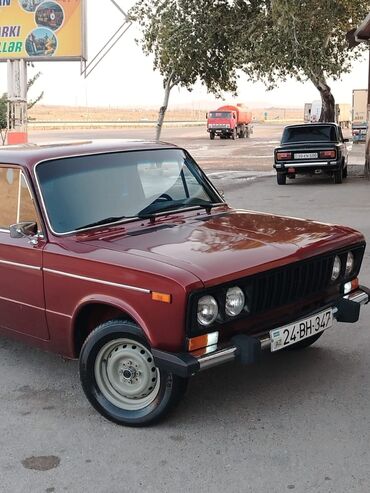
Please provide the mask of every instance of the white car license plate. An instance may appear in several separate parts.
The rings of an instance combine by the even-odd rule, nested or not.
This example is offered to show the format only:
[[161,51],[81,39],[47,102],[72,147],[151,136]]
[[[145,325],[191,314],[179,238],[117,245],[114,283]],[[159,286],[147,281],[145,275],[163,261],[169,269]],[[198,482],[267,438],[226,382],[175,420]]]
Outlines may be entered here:
[[294,155],[294,159],[317,159],[318,157],[318,153],[295,153]]
[[275,352],[321,332],[333,326],[333,311],[331,307],[308,318],[300,320],[292,324],[277,328],[270,331],[271,347],[271,352]]

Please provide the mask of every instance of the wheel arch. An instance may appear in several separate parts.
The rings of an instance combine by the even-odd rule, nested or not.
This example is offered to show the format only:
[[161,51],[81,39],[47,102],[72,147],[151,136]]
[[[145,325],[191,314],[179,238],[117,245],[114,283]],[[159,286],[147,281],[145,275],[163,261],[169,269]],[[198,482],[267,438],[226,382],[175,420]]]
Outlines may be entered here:
[[109,320],[120,319],[130,321],[137,325],[141,330],[145,339],[151,344],[151,339],[148,327],[137,311],[123,300],[106,296],[90,296],[82,300],[75,310],[72,317],[71,326],[72,348],[73,346],[74,357],[78,358],[83,344],[90,333],[99,325]]

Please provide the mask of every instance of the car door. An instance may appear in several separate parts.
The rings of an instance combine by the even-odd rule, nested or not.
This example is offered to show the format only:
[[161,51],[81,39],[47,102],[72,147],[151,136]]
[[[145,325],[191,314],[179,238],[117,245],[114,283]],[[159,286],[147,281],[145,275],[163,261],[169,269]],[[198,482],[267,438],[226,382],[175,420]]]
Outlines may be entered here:
[[[41,230],[41,225],[28,184],[26,177],[19,167],[0,164],[0,327],[41,339],[49,339],[45,311],[42,264],[42,255],[45,242]],[[29,237],[11,238],[10,233],[10,225],[27,221],[36,222],[40,234],[33,239]]]

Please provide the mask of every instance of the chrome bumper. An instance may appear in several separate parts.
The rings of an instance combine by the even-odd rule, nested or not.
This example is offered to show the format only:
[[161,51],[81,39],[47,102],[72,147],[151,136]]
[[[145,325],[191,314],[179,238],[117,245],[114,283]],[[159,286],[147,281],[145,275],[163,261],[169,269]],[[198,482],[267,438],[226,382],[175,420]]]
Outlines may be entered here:
[[[232,338],[231,342],[220,346],[210,346],[204,349],[189,353],[169,353],[159,350],[153,349],[153,355],[157,366],[171,372],[183,377],[189,377],[201,371],[238,359],[244,364],[251,364],[257,360],[260,352],[270,348],[271,342],[269,334],[266,334],[259,338],[240,334]],[[350,323],[358,320],[360,306],[367,304],[370,300],[370,290],[367,288],[360,288],[355,291],[345,296],[336,303],[332,303],[334,316],[337,320]]]

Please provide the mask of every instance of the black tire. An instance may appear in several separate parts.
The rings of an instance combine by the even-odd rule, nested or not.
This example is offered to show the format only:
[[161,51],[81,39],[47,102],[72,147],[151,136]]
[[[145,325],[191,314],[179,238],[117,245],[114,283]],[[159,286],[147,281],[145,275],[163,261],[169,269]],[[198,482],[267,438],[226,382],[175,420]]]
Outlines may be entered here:
[[341,184],[343,181],[343,167],[341,166],[339,170],[334,172],[333,176],[334,180],[334,184]]
[[232,140],[235,140],[237,137],[237,129],[234,129],[232,132],[231,136]]
[[348,166],[345,166],[343,169],[343,179],[346,179],[348,176]]
[[321,332],[317,334],[316,334],[301,341],[285,349],[290,350],[299,350],[304,349],[310,346],[316,342],[323,334],[325,332]]
[[[81,383],[86,396],[92,405],[102,416],[117,424],[137,427],[150,425],[161,419],[172,409],[176,406],[186,391],[188,380],[177,376],[169,372],[156,368],[151,356],[150,347],[146,341],[140,328],[133,323],[123,320],[112,320],[100,325],[88,336],[81,350],[79,367]],[[129,388],[128,392],[135,391],[135,385],[141,393],[145,385],[154,385],[154,389],[147,395],[133,396],[122,393]],[[128,360],[128,372],[135,372],[134,366],[140,369],[137,373],[129,375],[129,381],[126,377],[126,362],[125,357],[134,361]],[[99,371],[99,364],[100,360],[102,368],[106,370],[108,377],[106,380]],[[115,383],[108,375],[109,360],[111,360],[110,370],[114,375]],[[151,367],[150,370],[154,373],[146,374],[146,367]],[[112,347],[108,357],[105,349]],[[109,385],[113,391],[109,394]],[[155,384],[149,383],[157,379]],[[125,351],[130,351],[127,357]],[[141,408],[140,400],[144,402]],[[108,398],[106,393],[113,396]],[[117,405],[118,401],[122,406]]]
[[286,174],[282,173],[279,173],[278,171],[277,176],[277,181],[278,185],[285,185],[286,183]]
[[215,133],[214,132],[210,132],[210,139],[213,140],[214,140],[215,136]]

